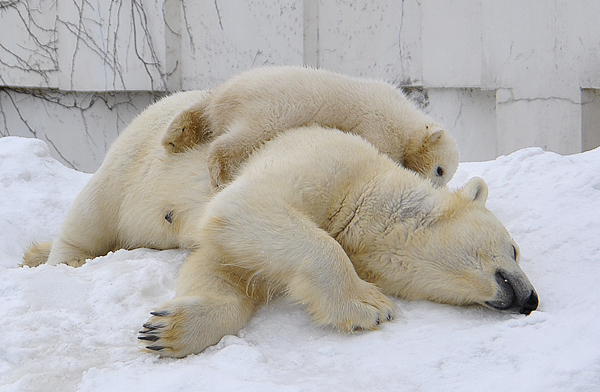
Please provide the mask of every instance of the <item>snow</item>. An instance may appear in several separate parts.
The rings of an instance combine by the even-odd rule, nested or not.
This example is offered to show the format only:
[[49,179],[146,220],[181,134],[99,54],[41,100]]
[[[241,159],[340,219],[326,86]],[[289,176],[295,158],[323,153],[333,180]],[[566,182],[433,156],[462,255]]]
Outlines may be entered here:
[[536,148],[525,149],[489,162],[462,163],[450,186],[459,186],[475,175],[483,177],[490,187],[488,207],[499,217],[520,245],[523,268],[536,287],[541,301],[539,310],[528,316],[503,314],[477,307],[454,307],[425,302],[397,301],[404,315],[376,331],[348,334],[313,325],[301,307],[278,299],[265,306],[238,336],[228,336],[205,352],[182,359],[159,359],[156,355],[142,352],[136,335],[152,309],[173,296],[178,269],[185,259],[186,251],[121,250],[93,260],[77,269],[62,265],[57,267],[17,268],[24,248],[33,240],[50,240],[56,235],[72,201],[91,176],[67,168],[50,157],[46,145],[40,140],[8,137],[0,138],[0,263],[0,391],[193,391],[326,391],[600,391],[600,216],[600,149],[566,157]]

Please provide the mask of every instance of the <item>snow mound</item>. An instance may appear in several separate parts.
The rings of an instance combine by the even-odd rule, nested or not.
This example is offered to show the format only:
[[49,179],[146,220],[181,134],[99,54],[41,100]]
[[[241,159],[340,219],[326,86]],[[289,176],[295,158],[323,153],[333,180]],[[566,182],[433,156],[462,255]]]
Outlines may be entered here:
[[136,334],[152,309],[173,296],[177,272],[186,256],[186,251],[121,250],[93,260],[77,270],[66,266],[29,268],[17,268],[24,248],[33,240],[50,240],[57,234],[70,205],[90,176],[67,168],[50,157],[46,145],[37,139],[0,137],[0,282],[0,327],[3,343],[0,347],[0,391],[111,391],[124,390],[163,391],[233,391],[320,391],[331,390],[358,391],[600,391],[600,286],[597,282],[600,275],[600,149],[571,156],[562,156],[535,148],[521,150],[490,162],[462,163],[450,186],[459,186],[475,175],[483,177],[490,187],[488,207],[500,218],[522,248],[522,266],[540,294],[540,309],[529,316],[506,315],[476,307],[462,308],[423,302],[397,301],[405,317],[382,326],[381,330],[347,335],[313,325],[302,308],[277,299],[268,305],[236,336],[228,336],[205,352],[182,359],[162,359],[141,351]]

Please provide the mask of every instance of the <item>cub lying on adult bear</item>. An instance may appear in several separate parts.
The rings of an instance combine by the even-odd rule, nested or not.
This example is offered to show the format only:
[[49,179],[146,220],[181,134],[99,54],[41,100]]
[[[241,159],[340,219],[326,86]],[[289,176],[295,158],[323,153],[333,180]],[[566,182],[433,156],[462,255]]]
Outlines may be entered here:
[[343,331],[370,330],[391,318],[396,308],[387,295],[408,299],[423,299],[454,305],[478,304],[499,310],[528,314],[538,307],[537,293],[518,264],[518,249],[510,234],[485,206],[488,190],[482,179],[474,178],[462,189],[455,192],[432,186],[430,182],[397,164],[359,136],[317,126],[289,130],[267,143],[249,157],[232,183],[216,194],[212,192],[206,162],[208,145],[200,145],[182,154],[167,153],[160,142],[165,129],[181,107],[206,96],[198,91],[170,96],[145,110],[115,142],[102,165],[78,196],[54,244],[39,244],[28,251],[24,262],[33,266],[45,261],[77,265],[116,248],[150,247],[160,249],[179,247],[194,249],[180,270],[175,298],[157,307],[141,332],[141,340],[151,343],[146,347],[164,356],[180,357],[199,352],[228,334],[235,334],[248,323],[257,307],[276,294],[302,304],[318,324],[331,325]]
[[213,186],[222,186],[230,181],[241,164],[261,144],[290,128],[314,124],[360,135],[397,162],[429,179],[436,185],[445,185],[452,177],[458,166],[459,154],[456,143],[449,133],[420,110],[399,90],[390,84],[374,80],[352,77],[319,69],[285,66],[256,68],[239,74],[214,90],[209,98],[183,110],[173,121],[167,130],[162,142],[167,150],[175,153],[184,151],[196,144],[213,140],[207,158]]

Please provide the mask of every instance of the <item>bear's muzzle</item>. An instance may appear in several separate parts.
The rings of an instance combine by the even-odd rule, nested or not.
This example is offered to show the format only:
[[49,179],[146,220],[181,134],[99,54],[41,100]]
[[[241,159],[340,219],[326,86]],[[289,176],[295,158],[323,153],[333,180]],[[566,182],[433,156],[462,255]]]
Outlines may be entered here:
[[515,274],[502,270],[498,270],[495,275],[496,281],[499,288],[494,300],[485,302],[486,305],[497,310],[512,312],[528,315],[533,311],[537,309],[539,302],[538,295],[527,279]]

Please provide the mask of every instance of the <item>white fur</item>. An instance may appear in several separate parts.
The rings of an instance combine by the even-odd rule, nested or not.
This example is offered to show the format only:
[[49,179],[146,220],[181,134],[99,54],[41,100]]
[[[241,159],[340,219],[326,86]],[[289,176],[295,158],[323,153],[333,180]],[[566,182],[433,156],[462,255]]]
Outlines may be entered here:
[[[200,145],[182,154],[169,154],[159,141],[170,120],[189,102],[205,97],[201,91],[173,95],[146,109],[116,141],[101,167],[78,197],[60,233],[52,246],[49,263],[79,265],[87,258],[98,256],[120,247],[193,248],[180,273],[176,298],[160,306],[144,327],[140,338],[150,342],[148,348],[166,356],[180,357],[201,351],[227,334],[235,333],[247,323],[257,306],[280,293],[305,306],[316,322],[343,330],[372,329],[391,318],[396,308],[386,295],[410,299],[424,299],[456,305],[479,304],[514,309],[507,299],[509,281],[520,308],[535,291],[513,257],[514,241],[493,214],[484,207],[488,189],[482,179],[474,179],[463,189],[454,193],[445,188],[434,188],[429,181],[402,167],[360,137],[316,126],[288,130],[254,153],[231,184],[213,196],[206,163],[207,145]],[[497,280],[499,270],[506,282]]]
[[[103,255],[112,250],[123,248],[127,249],[145,247],[160,249],[191,247],[194,242],[193,230],[189,226],[194,224],[212,193],[204,159],[206,146],[202,146],[186,155],[167,154],[159,143],[163,133],[175,114],[184,107],[205,98],[207,93],[202,91],[193,91],[175,94],[151,106],[138,116],[119,137],[108,152],[103,163],[77,197],[58,237],[54,240],[48,263],[52,265],[65,263],[77,266],[87,259]],[[174,224],[169,224],[164,217],[172,210]]]
[[214,90],[209,99],[183,112],[166,134],[163,144],[171,151],[185,151],[193,143],[206,137],[189,135],[188,130],[201,129],[216,137],[209,152],[208,160],[214,185],[219,186],[229,182],[242,162],[261,144],[287,129],[307,125],[316,124],[360,135],[397,162],[429,179],[436,185],[445,185],[452,177],[458,166],[459,152],[455,142],[447,132],[419,109],[398,89],[388,83],[362,78],[351,77],[323,70],[288,66],[258,68],[239,74]]

